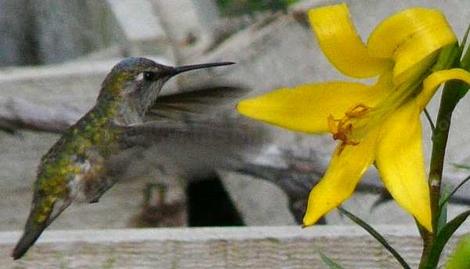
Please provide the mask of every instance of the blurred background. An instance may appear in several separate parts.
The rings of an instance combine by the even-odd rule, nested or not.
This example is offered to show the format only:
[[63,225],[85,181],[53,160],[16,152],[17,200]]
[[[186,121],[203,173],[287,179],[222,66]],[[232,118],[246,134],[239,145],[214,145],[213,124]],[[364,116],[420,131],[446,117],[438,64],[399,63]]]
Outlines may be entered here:
[[[231,67],[190,73],[172,81],[162,90],[168,93],[180,91],[195,85],[211,83],[241,85],[252,89],[251,96],[277,88],[309,82],[344,78],[329,65],[321,53],[309,28],[305,15],[308,8],[339,1],[259,0],[62,0],[0,0],[0,126],[3,130],[0,134],[0,230],[22,230],[30,206],[35,172],[40,159],[60,136],[60,132],[48,130],[48,121],[59,120],[62,126],[72,123],[93,106],[102,81],[112,66],[125,56],[145,56],[165,64],[173,65],[232,60],[238,64]],[[201,173],[181,172],[178,165],[167,165],[185,155],[198,159],[198,151],[190,146],[199,143],[205,134],[197,133],[178,142],[170,141],[156,150],[142,153],[142,159],[136,158],[128,180],[121,181],[102,197],[99,203],[75,205],[65,211],[49,229],[102,229],[132,227],[263,225],[295,225],[303,213],[306,195],[325,170],[334,144],[330,136],[310,136],[291,132],[240,118],[231,106],[224,112],[211,117],[211,121],[228,122],[225,133],[245,133],[239,141],[231,136],[213,136],[220,156],[233,154],[240,163],[232,169],[210,165]],[[365,40],[376,24],[393,12],[412,6],[436,7],[443,10],[458,36],[462,37],[468,23],[470,4],[468,0],[358,1],[349,0],[348,3],[360,34]],[[390,202],[373,207],[384,191],[372,168],[355,194],[344,206],[371,223],[413,223],[412,219]],[[456,113],[446,165],[446,185],[454,186],[469,174],[461,165],[469,165],[470,157],[469,99],[465,98]],[[461,204],[469,201],[470,189],[468,185],[457,194],[459,200],[450,208],[449,215],[456,215],[466,207]],[[348,221],[332,211],[326,218],[326,223],[342,224]],[[160,158],[177,147],[178,151],[165,162],[159,162]],[[437,96],[428,109],[435,118],[438,100]],[[424,120],[426,145],[429,152],[430,131]],[[155,159],[150,165],[145,159]]]

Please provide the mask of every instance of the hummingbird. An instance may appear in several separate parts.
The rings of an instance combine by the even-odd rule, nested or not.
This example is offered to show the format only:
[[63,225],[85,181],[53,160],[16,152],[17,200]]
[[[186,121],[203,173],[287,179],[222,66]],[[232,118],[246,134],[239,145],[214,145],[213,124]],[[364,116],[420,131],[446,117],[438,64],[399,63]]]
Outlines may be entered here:
[[128,144],[123,146],[122,139],[130,129],[144,125],[145,117],[148,111],[156,101],[163,85],[173,76],[192,70],[235,64],[231,62],[219,62],[173,67],[160,64],[146,58],[138,57],[131,57],[123,60],[114,66],[103,82],[95,105],[81,118],[64,132],[61,137],[42,158],[38,167],[36,180],[33,187],[33,195],[32,206],[22,236],[12,252],[11,256],[15,259],[21,258],[35,242],[46,228],[74,201],[81,202],[95,203],[117,181],[119,170],[110,167],[119,167],[124,163],[123,158],[116,157]]

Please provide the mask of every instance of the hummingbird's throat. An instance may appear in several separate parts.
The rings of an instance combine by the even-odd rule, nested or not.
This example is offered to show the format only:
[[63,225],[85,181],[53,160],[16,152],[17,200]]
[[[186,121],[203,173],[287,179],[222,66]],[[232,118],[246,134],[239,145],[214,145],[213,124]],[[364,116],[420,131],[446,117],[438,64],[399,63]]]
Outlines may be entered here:
[[366,122],[371,110],[371,108],[363,104],[357,104],[350,109],[346,111],[343,117],[339,119],[335,119],[333,115],[329,115],[328,119],[328,126],[332,135],[333,139],[342,141],[341,142],[338,152],[339,155],[345,147],[349,145],[354,146],[359,144],[364,133],[360,129],[364,129]]

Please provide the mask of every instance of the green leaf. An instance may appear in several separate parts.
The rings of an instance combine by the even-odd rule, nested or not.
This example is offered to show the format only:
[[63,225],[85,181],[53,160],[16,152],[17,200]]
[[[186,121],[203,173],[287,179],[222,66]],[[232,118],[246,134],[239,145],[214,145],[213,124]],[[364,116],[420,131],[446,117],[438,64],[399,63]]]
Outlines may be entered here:
[[456,168],[468,170],[470,170],[470,166],[464,164],[454,163],[452,165]]
[[447,261],[446,269],[457,269],[470,268],[470,234],[467,235],[463,237],[462,237],[455,249],[448,262]]
[[450,192],[449,186],[445,185],[443,189],[441,194],[439,203],[438,220],[437,231],[439,232],[447,223],[447,211],[448,199],[449,199],[451,195],[451,190]]
[[[470,68],[470,51],[468,46],[467,49],[462,58],[460,63],[460,67],[464,69],[469,70]],[[460,44],[460,48],[461,54],[464,50],[467,42],[467,38],[469,34],[470,30],[470,24],[467,28],[466,32],[463,39],[461,46]]]
[[432,68],[433,72],[441,70],[448,69],[458,64],[459,58],[460,60],[461,53],[459,45],[457,43],[453,43],[453,44],[448,45],[442,49],[440,53],[436,62]]
[[389,244],[383,236],[372,227],[364,221],[350,212],[345,209],[341,207],[337,207],[339,211],[364,229],[371,235],[389,251],[402,266],[403,268],[407,269],[411,269],[411,268],[398,252]]
[[223,15],[235,15],[252,14],[259,11],[263,11],[270,10],[274,11],[279,10],[287,10],[288,6],[294,4],[300,0],[262,0],[264,1],[258,0],[217,0],[216,2]]
[[467,41],[470,31],[470,24],[468,25],[463,38],[460,45],[459,46],[460,54],[462,54],[466,46]]
[[444,198],[441,198],[440,203],[439,201],[439,206],[441,207],[446,203],[447,203],[450,198],[466,183],[470,181],[470,176],[468,176],[451,192],[447,195],[443,195]]
[[444,226],[438,234],[434,242],[428,259],[426,268],[435,268],[438,264],[441,253],[447,243],[451,237],[455,232],[461,225],[470,215],[470,209],[460,214]]
[[[454,81],[449,81],[445,84],[447,85],[447,84],[451,85],[451,89],[453,89],[459,93],[459,98],[463,98],[467,93],[470,87],[468,83],[467,85],[465,82],[457,80],[452,80]],[[468,71],[470,71],[469,69]]]
[[321,252],[319,252],[319,254],[323,262],[327,265],[329,269],[344,269],[344,267],[343,267],[325,255]]
[[432,131],[434,132],[435,128],[435,125],[429,112],[425,107],[424,112],[424,113],[426,117],[427,121],[428,121]]
[[[463,45],[459,46],[456,42],[447,46],[442,49],[435,64],[433,66],[431,71],[435,72],[440,70],[451,69],[449,68],[460,67],[465,69],[470,72],[470,50],[468,49],[460,62],[462,51],[462,47]],[[457,101],[461,98],[466,95],[470,87],[470,86],[464,82],[456,80],[446,82],[445,87],[451,88],[455,92],[459,92]]]

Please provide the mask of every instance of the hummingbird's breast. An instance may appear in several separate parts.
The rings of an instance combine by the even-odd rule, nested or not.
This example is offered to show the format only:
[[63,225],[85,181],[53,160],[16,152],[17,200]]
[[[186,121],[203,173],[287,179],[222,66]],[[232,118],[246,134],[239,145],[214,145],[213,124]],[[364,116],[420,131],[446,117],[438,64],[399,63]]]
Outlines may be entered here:
[[[83,158],[78,161],[76,161],[72,164],[78,169],[78,173],[73,174],[69,183],[69,188],[71,191],[70,196],[74,198],[74,200],[81,202],[93,202],[100,193],[101,187],[107,184],[106,174],[105,159],[97,150],[90,148],[86,154],[87,158]],[[73,156],[77,158],[79,156]]]
[[47,193],[62,193],[63,196],[84,201],[89,201],[95,198],[104,185],[109,184],[106,175],[106,160],[119,148],[116,142],[120,132],[110,124],[106,115],[102,115],[92,110],[70,128],[66,132],[53,146],[46,155],[43,156],[38,173],[38,187]]

